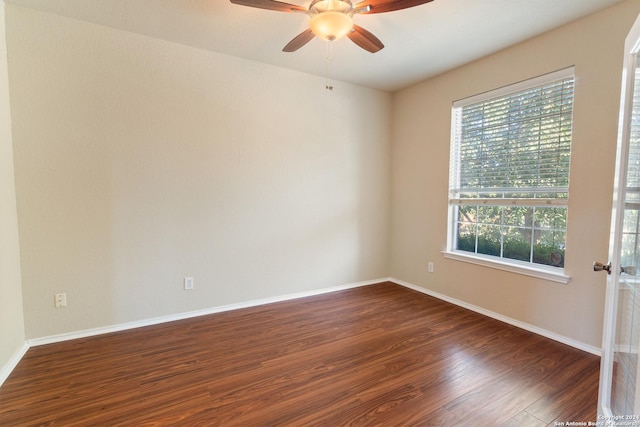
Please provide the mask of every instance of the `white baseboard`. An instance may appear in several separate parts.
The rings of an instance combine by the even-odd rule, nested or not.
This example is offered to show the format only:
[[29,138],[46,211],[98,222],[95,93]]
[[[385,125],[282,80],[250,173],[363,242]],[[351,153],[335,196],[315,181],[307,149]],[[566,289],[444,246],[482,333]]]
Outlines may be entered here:
[[148,326],[206,315],[247,308],[323,294],[375,284],[388,281],[470,310],[486,316],[587,352],[600,356],[601,349],[586,344],[491,311],[410,283],[396,278],[388,277],[315,290],[255,300],[194,311],[108,326],[43,337],[27,340],[6,365],[0,368],[0,386],[2,385],[30,347],[60,342]]
[[338,286],[267,298],[226,305],[172,315],[164,316],[108,326],[31,339],[28,340],[28,346],[37,346],[88,337],[137,328],[186,319],[206,315],[259,306],[267,304],[291,300],[370,285],[386,281],[389,279],[383,278]]
[[0,387],[3,384],[24,356],[30,347],[28,343],[24,342],[22,346],[16,351],[10,359],[4,366],[0,367]]
[[444,301],[478,313],[528,331],[573,347],[598,356],[602,355],[601,349],[538,327],[494,312],[439,293],[395,278],[388,278],[387,280],[400,285],[417,291]]

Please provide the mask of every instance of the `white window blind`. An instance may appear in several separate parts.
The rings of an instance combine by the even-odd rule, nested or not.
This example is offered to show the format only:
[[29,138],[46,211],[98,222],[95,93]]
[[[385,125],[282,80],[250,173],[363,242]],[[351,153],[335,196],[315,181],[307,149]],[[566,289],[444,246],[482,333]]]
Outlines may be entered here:
[[501,203],[520,205],[549,205],[566,204],[568,193],[574,83],[574,77],[564,70],[555,74],[543,76],[550,81],[538,84],[542,78],[528,82],[525,89],[512,88],[515,92],[499,95],[483,101],[476,101],[476,97],[454,104],[453,125],[453,143],[450,190],[450,202],[461,204],[484,202],[496,203],[496,198],[506,199]]

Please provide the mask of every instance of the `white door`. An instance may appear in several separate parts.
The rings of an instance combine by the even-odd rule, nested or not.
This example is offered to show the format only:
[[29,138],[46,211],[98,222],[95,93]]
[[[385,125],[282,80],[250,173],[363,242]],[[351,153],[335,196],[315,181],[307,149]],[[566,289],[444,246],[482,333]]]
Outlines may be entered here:
[[640,16],[626,39],[615,183],[609,256],[610,264],[594,263],[594,270],[605,270],[608,274],[606,295],[602,361],[601,366],[598,415],[601,422],[631,422],[640,426],[640,420],[633,417],[640,415],[640,366],[638,362],[640,330],[640,274],[636,277],[636,268],[640,263]]

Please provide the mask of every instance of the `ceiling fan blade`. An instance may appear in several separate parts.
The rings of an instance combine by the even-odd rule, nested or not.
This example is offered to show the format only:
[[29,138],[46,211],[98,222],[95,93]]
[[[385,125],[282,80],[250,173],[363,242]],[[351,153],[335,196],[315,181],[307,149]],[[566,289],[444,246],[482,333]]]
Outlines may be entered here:
[[[361,13],[366,14],[381,13],[399,10],[417,6],[434,1],[432,0],[366,0],[356,4],[354,8],[355,10],[366,8]],[[366,10],[367,6],[370,10]]]
[[316,36],[309,28],[298,35],[287,44],[283,49],[284,52],[293,52],[297,50],[306,44]]
[[367,30],[359,26],[354,24],[353,31],[348,34],[349,39],[351,40],[360,47],[372,53],[374,53],[384,48],[384,45],[377,37]]
[[300,6],[273,0],[229,0],[234,4],[270,10],[286,12],[308,12],[307,9]]

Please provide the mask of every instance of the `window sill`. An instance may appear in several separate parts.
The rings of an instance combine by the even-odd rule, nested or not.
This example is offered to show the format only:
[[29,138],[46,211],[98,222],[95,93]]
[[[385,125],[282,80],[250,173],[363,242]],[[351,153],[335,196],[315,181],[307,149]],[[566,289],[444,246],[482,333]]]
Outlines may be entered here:
[[564,274],[564,270],[560,269],[556,271],[551,270],[552,267],[547,268],[514,263],[502,261],[501,260],[474,254],[469,254],[458,251],[443,251],[443,256],[446,258],[474,264],[515,273],[543,279],[559,283],[566,284],[571,281],[571,277]]

